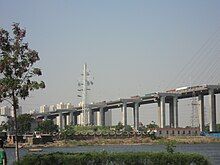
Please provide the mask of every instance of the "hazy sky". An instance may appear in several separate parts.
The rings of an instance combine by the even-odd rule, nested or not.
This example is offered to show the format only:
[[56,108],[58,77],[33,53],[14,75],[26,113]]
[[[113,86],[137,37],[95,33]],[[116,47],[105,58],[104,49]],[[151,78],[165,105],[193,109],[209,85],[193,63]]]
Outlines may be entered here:
[[[30,47],[38,51],[41,59],[38,65],[43,70],[43,75],[40,79],[44,80],[46,84],[46,89],[31,93],[30,98],[22,102],[23,110],[27,112],[32,109],[38,109],[40,105],[46,104],[49,105],[56,104],[60,102],[70,102],[76,105],[81,101],[77,98],[77,82],[80,78],[84,63],[86,62],[94,78],[94,85],[90,93],[90,101],[95,101],[111,100],[160,91],[177,87],[200,84],[216,84],[220,82],[220,42],[220,0],[149,0],[107,0],[40,0],[36,1],[30,0],[0,0],[0,26],[10,31],[12,22],[19,22],[22,27],[26,28],[27,32],[26,41],[30,42]],[[157,121],[156,106],[151,105],[141,107],[141,120],[146,124],[153,120]],[[191,112],[190,100],[186,101],[180,101],[180,124],[189,124]],[[120,120],[119,110],[113,112],[115,124]],[[220,100],[218,95],[218,104],[217,108],[218,120],[220,120],[219,104]],[[130,114],[129,119],[131,123],[131,115]],[[208,108],[208,101],[205,106]]]

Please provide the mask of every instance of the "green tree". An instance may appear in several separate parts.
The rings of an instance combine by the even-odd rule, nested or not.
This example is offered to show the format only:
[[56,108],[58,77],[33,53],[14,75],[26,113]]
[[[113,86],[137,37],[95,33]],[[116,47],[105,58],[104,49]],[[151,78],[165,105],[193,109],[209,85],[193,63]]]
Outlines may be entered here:
[[4,101],[8,101],[12,105],[14,114],[15,145],[15,152],[16,160],[19,161],[19,154],[17,136],[17,116],[16,111],[19,106],[19,98],[24,99],[29,96],[29,91],[31,91],[42,88],[45,88],[45,85],[43,81],[40,82],[31,80],[33,77],[42,75],[41,69],[34,67],[35,63],[40,60],[39,56],[37,51],[30,49],[28,44],[23,41],[26,34],[26,30],[20,28],[18,23],[14,23],[12,26],[12,30],[13,34],[10,38],[9,32],[0,27],[0,102]]
[[169,142],[165,142],[165,144],[164,144],[167,152],[173,154],[175,150],[176,146],[176,142],[174,141],[167,141]]
[[47,134],[52,133],[59,131],[58,130],[58,125],[55,125],[53,121],[51,120],[47,120],[40,122],[38,125],[38,126],[36,130],[44,133],[49,133]]
[[3,121],[0,126],[0,131],[4,131],[3,130],[7,131],[9,126],[8,122]]
[[118,131],[122,130],[124,127],[122,123],[123,122],[118,122],[118,125],[116,125],[115,129]]
[[61,138],[65,140],[66,141],[68,139],[72,139],[72,138],[74,135],[76,131],[75,128],[75,126],[66,126],[65,128],[61,133]]
[[146,128],[150,130],[155,129],[160,127],[153,121],[150,121],[152,122],[145,127],[148,127]]
[[31,124],[34,120],[30,114],[21,114],[23,115],[19,115],[17,118],[18,128],[17,132],[21,134],[23,134],[31,131]]
[[131,132],[133,130],[131,126],[130,125],[126,125],[124,129],[124,131]]

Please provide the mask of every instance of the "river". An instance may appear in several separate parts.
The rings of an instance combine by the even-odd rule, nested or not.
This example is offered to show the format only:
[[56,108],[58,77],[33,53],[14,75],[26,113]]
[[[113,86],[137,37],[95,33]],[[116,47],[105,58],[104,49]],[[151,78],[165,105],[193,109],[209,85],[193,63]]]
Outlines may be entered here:
[[[162,145],[148,145],[144,144],[142,145],[115,145],[95,146],[78,146],[65,148],[63,147],[47,148],[43,148],[43,152],[39,152],[40,154],[56,152],[74,152],[72,153],[81,152],[98,152],[102,151],[113,152],[130,152],[149,151],[156,152],[165,151],[165,147]],[[220,143],[211,143],[209,144],[180,144],[175,148],[175,152],[189,152],[198,153],[203,155],[209,158],[213,165],[219,165],[220,163]],[[12,163],[15,159],[14,149],[12,148],[8,148],[4,149],[6,150],[9,165],[13,164]],[[28,153],[27,149],[20,149],[20,155],[21,157],[27,154],[29,154]]]

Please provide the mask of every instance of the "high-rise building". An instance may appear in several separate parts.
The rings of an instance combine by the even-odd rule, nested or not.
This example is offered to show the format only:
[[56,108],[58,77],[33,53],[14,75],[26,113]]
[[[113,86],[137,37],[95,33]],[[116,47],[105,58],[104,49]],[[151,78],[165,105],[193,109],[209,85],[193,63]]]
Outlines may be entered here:
[[33,114],[37,113],[37,110],[35,109],[31,109],[33,110],[29,110],[31,111],[28,113]]
[[43,105],[41,106],[40,107],[40,113],[45,113],[49,112],[49,107],[47,105]]
[[59,109],[67,109],[66,104],[65,104],[62,102],[59,103],[59,105],[58,103],[56,108]]
[[71,103],[67,103],[66,106],[67,109],[73,109],[74,107]]
[[57,106],[55,105],[50,105],[49,108],[50,113],[51,112],[56,110],[57,108]]
[[11,116],[11,108],[7,107],[9,106],[3,106],[5,107],[1,107],[1,115],[4,116]]
[[[7,106],[3,106],[5,107],[1,107],[0,110],[0,115],[3,116],[9,116],[14,117],[14,112],[12,106],[11,108]],[[15,111],[17,112],[17,116],[21,115],[22,113],[22,108],[20,105],[19,108]]]

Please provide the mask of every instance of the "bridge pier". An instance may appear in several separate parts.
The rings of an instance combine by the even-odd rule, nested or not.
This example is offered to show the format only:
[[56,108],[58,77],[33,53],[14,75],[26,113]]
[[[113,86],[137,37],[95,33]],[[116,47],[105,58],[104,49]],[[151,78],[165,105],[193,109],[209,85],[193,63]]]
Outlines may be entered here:
[[68,123],[68,125],[73,125],[73,112],[69,112]]
[[158,114],[159,120],[159,124],[160,128],[164,128],[166,123],[165,122],[165,96],[161,96],[160,99],[158,106],[160,106],[158,108],[159,116]]
[[137,132],[139,128],[139,102],[135,102],[134,105],[133,111],[134,121],[134,127]]
[[63,116],[63,128],[65,128],[67,124],[67,115],[63,114],[65,115],[61,115]]
[[59,123],[58,121],[59,130],[62,130],[63,129],[63,125],[62,112],[59,112]]
[[177,97],[173,97],[173,109],[174,123],[174,128],[178,128],[178,98]]
[[202,94],[198,96],[199,111],[198,115],[199,117],[199,125],[200,131],[204,131],[205,129],[204,113],[204,94],[203,96]]
[[78,124],[77,121],[77,116],[78,116],[76,112],[73,116],[73,125],[77,125]]
[[48,116],[46,115],[44,115],[44,120],[45,122],[48,118]]
[[170,127],[173,128],[174,128],[174,103],[172,99],[170,103],[169,101],[169,119]]
[[89,113],[88,118],[88,124],[90,125],[94,125],[94,112],[90,107],[88,113]]
[[210,110],[210,131],[213,132],[211,131],[216,131],[216,97],[214,93],[214,89],[210,89],[209,92],[209,96]]
[[91,116],[92,111],[90,107],[88,110],[88,123],[86,124],[91,125],[92,120],[91,122],[92,119]]
[[105,112],[104,107],[100,107],[99,112],[99,118],[98,125],[103,126],[105,126]]
[[122,109],[121,108],[122,112],[122,122],[123,126],[126,126],[127,124],[127,103],[125,102],[123,102]]
[[161,113],[160,104],[160,100],[157,102],[158,106],[158,111],[157,109],[158,113],[158,118],[157,116],[158,120],[158,125],[161,129]]

